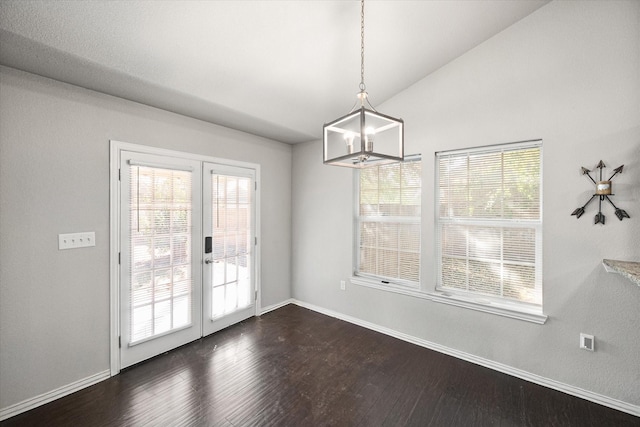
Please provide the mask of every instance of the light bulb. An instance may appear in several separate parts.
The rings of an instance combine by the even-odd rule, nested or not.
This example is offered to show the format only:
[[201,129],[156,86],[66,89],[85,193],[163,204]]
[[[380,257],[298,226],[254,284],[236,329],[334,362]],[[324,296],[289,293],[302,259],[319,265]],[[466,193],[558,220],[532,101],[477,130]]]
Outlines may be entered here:
[[374,151],[373,150],[373,144],[375,133],[375,129],[372,127],[367,127],[365,130],[365,151],[370,152]]
[[352,154],[354,150],[353,149],[353,144],[355,136],[356,135],[352,132],[348,132],[344,134],[344,138],[347,148],[347,153]]

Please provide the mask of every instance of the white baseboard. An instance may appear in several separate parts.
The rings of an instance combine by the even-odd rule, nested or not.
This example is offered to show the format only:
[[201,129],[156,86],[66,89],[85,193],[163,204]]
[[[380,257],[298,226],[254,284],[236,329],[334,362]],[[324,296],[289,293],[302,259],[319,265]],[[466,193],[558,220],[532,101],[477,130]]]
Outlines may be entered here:
[[640,416],[640,406],[612,398],[574,386],[541,376],[490,360],[444,346],[381,326],[350,316],[298,300],[292,299],[293,304],[372,330],[448,355],[522,379],[533,383],[559,391],[636,416]]
[[297,301],[291,298],[282,302],[275,304],[262,308],[261,313],[260,311],[260,316],[269,312],[290,304],[297,304]]
[[15,404],[5,408],[0,409],[0,421],[2,421],[19,414],[35,408],[95,384],[110,377],[110,370],[103,371],[53,390]]

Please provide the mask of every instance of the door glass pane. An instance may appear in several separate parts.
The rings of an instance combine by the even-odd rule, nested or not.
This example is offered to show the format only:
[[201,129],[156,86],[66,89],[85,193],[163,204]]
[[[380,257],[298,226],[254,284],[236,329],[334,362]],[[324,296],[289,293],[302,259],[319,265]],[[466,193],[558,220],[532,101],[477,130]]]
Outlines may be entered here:
[[191,264],[192,203],[192,173],[187,171],[132,165],[130,171],[130,198],[129,202],[131,259],[130,286],[131,319],[130,324],[131,343],[150,338],[191,324],[191,318],[193,283]]
[[211,286],[212,308],[211,319],[216,318],[247,307],[251,305],[251,283],[250,279],[251,251],[250,236],[252,235],[251,200],[251,188],[252,182],[250,178],[228,175],[212,174],[212,210],[213,250],[212,256],[213,262]]

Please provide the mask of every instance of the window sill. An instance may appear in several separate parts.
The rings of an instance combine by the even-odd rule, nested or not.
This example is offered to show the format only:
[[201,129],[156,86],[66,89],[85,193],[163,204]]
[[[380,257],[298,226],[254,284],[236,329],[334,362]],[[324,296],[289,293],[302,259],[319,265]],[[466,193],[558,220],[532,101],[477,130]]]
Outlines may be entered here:
[[424,299],[483,312],[544,325],[548,317],[539,311],[515,304],[503,303],[496,302],[478,298],[473,298],[436,291],[437,292],[425,292],[418,289],[392,283],[384,284],[374,280],[354,276],[349,280],[352,284]]
[[544,324],[548,317],[540,311],[522,306],[516,303],[500,302],[491,301],[480,297],[476,298],[457,295],[436,291],[429,294],[433,301],[484,312],[498,315],[539,324]]

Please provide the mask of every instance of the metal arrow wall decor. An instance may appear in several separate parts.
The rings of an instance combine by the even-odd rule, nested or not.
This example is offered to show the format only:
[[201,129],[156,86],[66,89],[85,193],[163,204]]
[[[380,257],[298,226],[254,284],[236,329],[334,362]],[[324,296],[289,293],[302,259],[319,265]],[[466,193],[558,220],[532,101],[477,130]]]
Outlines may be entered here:
[[599,210],[594,219],[594,224],[605,224],[605,215],[602,214],[602,203],[605,199],[612,205],[615,210],[615,214],[621,222],[625,218],[630,218],[627,212],[617,207],[612,201],[610,197],[615,196],[612,193],[612,189],[611,180],[617,175],[622,173],[624,165],[619,166],[618,168],[614,169],[613,173],[607,181],[602,179],[603,170],[606,166],[601,159],[596,168],[600,169],[599,174],[599,180],[597,183],[590,174],[592,171],[582,167],[582,174],[587,176],[596,186],[596,191],[584,205],[574,210],[571,215],[575,215],[577,219],[584,214],[586,206],[595,198],[599,197]]

